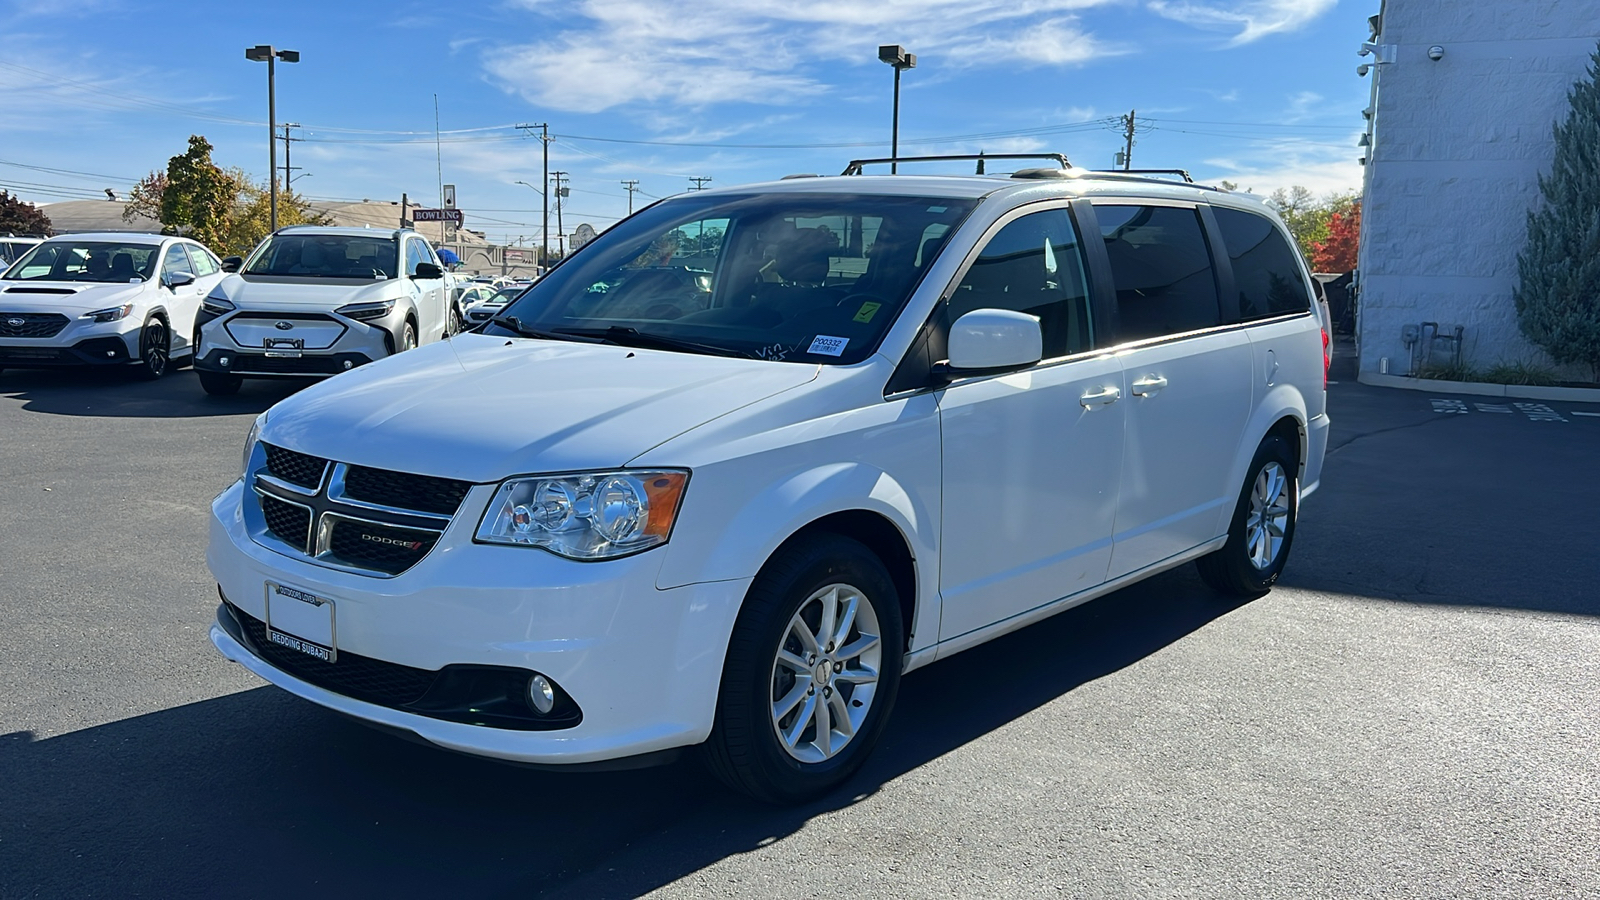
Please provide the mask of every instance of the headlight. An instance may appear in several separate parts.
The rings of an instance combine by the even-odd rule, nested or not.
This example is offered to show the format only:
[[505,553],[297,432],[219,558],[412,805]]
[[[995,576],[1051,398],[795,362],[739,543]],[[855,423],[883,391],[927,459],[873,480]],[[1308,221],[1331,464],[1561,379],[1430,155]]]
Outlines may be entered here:
[[93,311],[84,314],[81,318],[88,319],[98,323],[102,323],[116,321],[126,317],[131,314],[134,304],[130,302],[117,307]]
[[394,300],[354,303],[337,308],[334,312],[349,318],[359,320],[370,320],[382,318],[390,313],[396,304]]
[[209,295],[202,301],[202,308],[203,312],[213,318],[222,316],[236,308],[226,297],[215,295]]
[[255,419],[249,432],[243,449],[241,471],[244,478],[249,476],[249,463],[255,447],[259,439],[260,432],[267,419],[267,413],[263,412]]
[[568,558],[587,561],[617,558],[667,543],[689,474],[679,470],[618,470],[571,475],[519,478],[506,481],[498,489],[475,535],[478,542],[539,547]]

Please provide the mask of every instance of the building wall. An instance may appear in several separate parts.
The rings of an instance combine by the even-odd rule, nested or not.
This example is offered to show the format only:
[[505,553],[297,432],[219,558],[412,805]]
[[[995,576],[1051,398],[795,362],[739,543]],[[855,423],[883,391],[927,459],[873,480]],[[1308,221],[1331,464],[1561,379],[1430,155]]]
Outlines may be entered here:
[[[1478,367],[1519,360],[1549,364],[1549,360],[1520,335],[1512,295],[1517,279],[1516,257],[1525,240],[1526,214],[1540,200],[1537,178],[1553,157],[1552,125],[1568,113],[1567,91],[1586,71],[1600,35],[1600,0],[1386,0],[1378,44],[1393,45],[1392,62],[1373,66],[1377,81],[1372,155],[1367,170],[1360,256],[1360,364],[1363,372],[1377,372],[1380,358],[1389,357],[1391,374],[1406,374],[1410,359],[1401,339],[1403,325],[1437,322],[1445,332],[1464,325],[1464,359]],[[1444,57],[1435,63],[1426,53],[1432,45],[1444,48]]]

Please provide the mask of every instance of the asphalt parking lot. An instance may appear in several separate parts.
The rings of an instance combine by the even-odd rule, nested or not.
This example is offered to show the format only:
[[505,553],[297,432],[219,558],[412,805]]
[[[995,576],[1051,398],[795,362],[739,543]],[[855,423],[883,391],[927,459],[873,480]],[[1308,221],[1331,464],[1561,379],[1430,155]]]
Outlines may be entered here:
[[845,792],[798,810],[769,809],[727,794],[692,762],[641,772],[561,775],[514,768],[397,741],[267,687],[216,654],[206,637],[217,599],[203,561],[207,504],[235,475],[250,418],[293,388],[255,383],[228,400],[206,397],[188,370],[151,385],[100,372],[0,372],[0,897],[518,896],[813,897],[1600,897],[1600,532],[1600,415],[1600,404],[1530,403],[1362,387],[1347,380],[1332,387],[1333,438],[1322,491],[1307,500],[1285,582],[1265,599],[1224,606],[1184,567],[908,676],[883,746]]

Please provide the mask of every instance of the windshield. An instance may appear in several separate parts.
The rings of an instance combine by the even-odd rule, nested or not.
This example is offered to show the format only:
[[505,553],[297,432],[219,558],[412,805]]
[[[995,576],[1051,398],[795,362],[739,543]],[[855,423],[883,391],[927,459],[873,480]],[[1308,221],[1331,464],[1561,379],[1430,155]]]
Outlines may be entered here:
[[976,206],[976,200],[872,195],[779,193],[682,198],[660,203],[608,230],[510,304],[490,333],[589,336],[642,346],[800,362],[847,364],[865,359],[874,349],[956,225]]
[[258,248],[244,268],[243,275],[284,276],[320,278],[387,279],[395,277],[397,271],[398,251],[396,241],[391,237],[376,237],[323,234],[279,234],[271,237]]
[[513,299],[528,289],[528,285],[522,284],[517,284],[498,289],[488,300],[489,303],[506,303]]
[[114,283],[147,280],[151,277],[159,249],[159,245],[114,242],[69,240],[48,242],[37,245],[4,274],[4,280],[33,280]]

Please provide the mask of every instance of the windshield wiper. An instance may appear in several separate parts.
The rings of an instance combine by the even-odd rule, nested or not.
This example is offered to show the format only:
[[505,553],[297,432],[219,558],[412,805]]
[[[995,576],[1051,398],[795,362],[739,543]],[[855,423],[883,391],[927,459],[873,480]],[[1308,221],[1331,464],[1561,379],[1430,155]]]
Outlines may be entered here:
[[750,358],[750,354],[732,349],[658,334],[641,332],[632,327],[612,325],[604,329],[559,329],[560,334],[587,337],[592,339],[625,346],[671,350],[679,350],[711,355]]
[[517,316],[497,316],[490,319],[492,323],[508,329],[525,338],[594,343],[615,343],[604,338],[564,332],[543,331],[523,324]]

